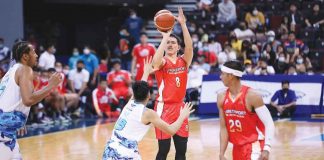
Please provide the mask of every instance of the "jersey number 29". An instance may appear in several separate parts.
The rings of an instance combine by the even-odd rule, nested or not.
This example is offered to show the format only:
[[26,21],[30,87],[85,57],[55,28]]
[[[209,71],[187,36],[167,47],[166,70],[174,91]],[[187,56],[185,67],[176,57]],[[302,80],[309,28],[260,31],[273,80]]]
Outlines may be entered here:
[[230,119],[229,121],[230,127],[230,132],[242,132],[242,126],[240,121],[238,120],[234,120]]

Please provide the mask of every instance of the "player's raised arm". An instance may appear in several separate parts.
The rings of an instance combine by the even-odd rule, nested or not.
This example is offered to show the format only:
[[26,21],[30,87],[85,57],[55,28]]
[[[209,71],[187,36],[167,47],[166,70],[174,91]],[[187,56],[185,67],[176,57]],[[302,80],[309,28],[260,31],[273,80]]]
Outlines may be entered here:
[[224,100],[225,94],[226,93],[220,93],[222,94],[218,94],[217,99],[217,106],[219,111],[220,125],[220,149],[219,158],[220,160],[224,160],[225,159],[224,155],[228,145],[228,133],[226,127],[225,118],[222,104]]
[[265,145],[263,149],[263,151],[261,155],[261,159],[267,159],[269,158],[269,154],[271,150],[271,141],[273,140],[275,127],[274,124],[273,120],[269,111],[265,105],[261,96],[259,95],[254,91],[249,91],[247,94],[247,99],[249,99],[249,105],[251,105],[254,109],[260,120],[261,120],[265,127]]
[[159,69],[163,64],[164,49],[166,48],[167,42],[169,38],[172,31],[172,29],[167,32],[159,32],[161,33],[163,37],[161,42],[153,57],[153,65],[154,69]]
[[152,61],[152,57],[148,57],[150,58],[146,58],[144,61],[144,67],[143,74],[141,79],[142,81],[146,81],[147,82],[149,76],[153,70]]
[[142,119],[142,123],[146,124],[151,123],[156,127],[168,134],[172,135],[176,134],[176,133],[180,128],[185,119],[187,119],[192,112],[193,114],[194,110],[192,108],[192,103],[186,103],[184,107],[181,109],[180,114],[178,118],[174,123],[170,124],[168,124],[159,117],[157,113],[150,109],[146,110],[143,114]]
[[178,10],[179,14],[177,18],[176,16],[177,21],[180,23],[182,30],[183,34],[184,42],[185,45],[183,58],[184,58],[187,64],[187,66],[188,68],[191,64],[193,57],[193,44],[192,39],[189,32],[187,27],[186,24],[186,19],[184,15],[183,11],[181,7],[179,7]]

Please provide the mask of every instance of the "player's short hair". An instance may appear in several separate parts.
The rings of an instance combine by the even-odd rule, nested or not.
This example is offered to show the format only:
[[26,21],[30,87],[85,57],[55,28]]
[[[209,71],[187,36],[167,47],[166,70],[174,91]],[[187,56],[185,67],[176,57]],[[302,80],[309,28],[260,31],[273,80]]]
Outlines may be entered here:
[[180,44],[181,46],[182,41],[181,41],[180,37],[174,34],[170,34],[170,37],[172,37],[176,39],[179,46]]
[[84,64],[84,61],[83,60],[79,60],[78,59],[77,64]]
[[142,102],[143,101],[146,99],[150,91],[150,88],[147,82],[143,81],[136,81],[132,86],[133,91],[135,100],[136,101]]
[[223,64],[225,66],[229,68],[243,72],[244,70],[243,64],[239,61],[231,60],[233,61],[228,61]]
[[287,84],[289,85],[291,83],[287,80],[283,80],[281,83],[282,85]]
[[28,54],[30,52],[31,48],[29,47],[29,43],[25,41],[21,41],[19,42],[18,42],[14,44],[12,50],[13,54],[13,58],[17,61],[15,62],[20,62],[23,55],[24,54]]

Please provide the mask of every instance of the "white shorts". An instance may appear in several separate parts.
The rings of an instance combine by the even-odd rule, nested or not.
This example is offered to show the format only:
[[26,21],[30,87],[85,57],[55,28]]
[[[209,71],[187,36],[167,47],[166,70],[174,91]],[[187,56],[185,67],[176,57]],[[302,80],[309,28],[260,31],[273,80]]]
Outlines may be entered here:
[[138,149],[137,142],[126,140],[128,139],[118,139],[116,136],[112,136],[111,140],[108,141],[103,154],[103,160],[121,160],[119,159],[126,160],[141,160],[140,153],[139,155]]
[[22,157],[19,150],[19,146],[17,142],[18,141],[16,141],[13,149],[11,151],[11,148],[4,144],[7,142],[7,143],[11,141],[12,140],[6,137],[1,137],[0,135],[0,160],[22,160]]

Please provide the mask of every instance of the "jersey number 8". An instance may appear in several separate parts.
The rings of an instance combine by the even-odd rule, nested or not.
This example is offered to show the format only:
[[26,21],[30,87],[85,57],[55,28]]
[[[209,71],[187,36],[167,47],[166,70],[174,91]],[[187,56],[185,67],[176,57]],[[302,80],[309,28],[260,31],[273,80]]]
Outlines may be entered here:
[[240,121],[238,120],[234,120],[230,119],[229,121],[230,127],[230,132],[242,132],[242,126]]
[[176,85],[179,89],[180,85],[180,78],[178,77],[175,78],[176,82]]

